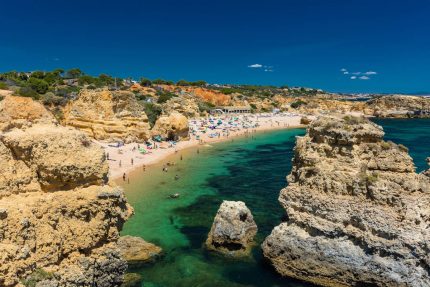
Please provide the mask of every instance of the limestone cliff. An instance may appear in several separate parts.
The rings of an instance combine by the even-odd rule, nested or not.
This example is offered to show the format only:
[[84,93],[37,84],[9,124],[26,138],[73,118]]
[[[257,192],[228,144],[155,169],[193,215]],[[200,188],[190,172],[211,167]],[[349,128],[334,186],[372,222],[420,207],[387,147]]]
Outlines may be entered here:
[[[121,190],[110,186],[107,182],[108,167],[102,149],[93,143],[85,134],[72,128],[62,127],[45,121],[46,110],[41,107],[40,113],[30,115],[21,111],[24,107],[15,103],[28,101],[29,106],[39,106],[30,100],[18,98],[16,102],[2,102],[0,109],[9,111],[11,115],[15,115],[14,121],[22,123],[17,127],[8,127],[0,132],[0,212],[0,286],[18,286],[19,281],[40,270],[50,275],[49,282],[41,282],[38,286],[105,286],[119,286],[126,269],[126,262],[121,258],[116,242],[123,224],[132,212]],[[0,126],[6,127],[7,116],[0,119]]]
[[174,111],[167,115],[163,115],[158,118],[151,132],[153,136],[160,136],[164,139],[171,140],[179,140],[188,138],[189,127],[188,120],[185,116],[178,112]]
[[125,91],[93,90],[82,90],[76,99],[68,103],[64,110],[64,124],[78,128],[97,140],[105,140],[109,141],[122,140],[126,142],[131,142],[135,141],[140,142],[150,138],[148,119],[142,107],[137,101],[133,93]]
[[430,286],[429,234],[430,210],[430,178],[423,173],[417,174],[412,160],[405,147],[384,141],[382,128],[366,120],[347,117],[348,118],[320,118],[311,123],[306,135],[297,139],[292,171],[288,178],[289,185],[280,192],[279,201],[287,212],[288,220],[276,227],[262,245],[265,257],[269,259],[279,273],[326,286],[363,286],[367,284],[379,286]]
[[415,96],[389,95],[391,96],[384,96],[375,98],[367,102],[368,107],[373,111],[372,115],[379,117],[401,117],[399,118],[408,117],[430,117],[430,98]]

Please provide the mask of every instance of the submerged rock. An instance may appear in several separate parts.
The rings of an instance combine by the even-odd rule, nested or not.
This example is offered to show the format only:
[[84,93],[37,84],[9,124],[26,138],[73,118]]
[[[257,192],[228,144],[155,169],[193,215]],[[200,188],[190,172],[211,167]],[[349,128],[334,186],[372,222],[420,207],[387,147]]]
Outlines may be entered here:
[[253,242],[254,237],[257,232],[257,226],[250,211],[246,206],[244,202],[238,201],[223,201],[216,215],[212,226],[207,238],[206,245],[208,249],[218,251],[225,254],[232,255],[243,255],[248,253]]
[[379,286],[430,286],[430,260],[428,254],[430,243],[430,232],[428,228],[430,221],[430,178],[422,174],[417,174],[412,160],[404,146],[384,141],[382,128],[366,120],[348,117],[342,118],[331,118],[323,117],[312,122],[306,135],[297,139],[292,171],[288,177],[289,185],[280,192],[279,201],[287,212],[288,221],[276,227],[262,245],[265,258],[269,259],[280,274],[293,277],[325,286],[361,286],[367,284]]
[[121,287],[140,287],[143,279],[141,275],[137,273],[126,273],[124,277],[124,281]]
[[118,242],[118,246],[121,254],[124,259],[130,264],[147,263],[153,261],[160,256],[162,252],[161,248],[151,243],[146,242],[146,241],[139,237],[135,237],[126,235],[128,236],[123,236],[119,238]]

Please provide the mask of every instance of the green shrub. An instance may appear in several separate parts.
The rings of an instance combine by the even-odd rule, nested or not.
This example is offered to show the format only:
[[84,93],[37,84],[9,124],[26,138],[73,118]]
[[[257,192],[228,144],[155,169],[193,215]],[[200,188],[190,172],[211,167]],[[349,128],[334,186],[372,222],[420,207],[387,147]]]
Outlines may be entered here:
[[6,83],[2,82],[0,82],[0,89],[5,90],[9,89],[8,88],[8,85]]
[[160,106],[152,103],[144,103],[144,109],[151,127],[153,127],[156,121],[161,114],[162,112],[162,110]]
[[301,105],[306,105],[306,102],[302,101],[303,100],[298,100],[298,101],[291,103],[291,104],[290,106],[295,109],[299,108]]
[[177,96],[178,95],[168,92],[160,92],[159,95],[159,99],[158,97],[157,103],[164,103],[171,99],[172,98]]
[[63,97],[58,96],[51,92],[48,92],[40,97],[41,100],[43,104],[48,106],[52,105],[57,106],[64,106],[67,102],[67,100]]
[[26,97],[30,97],[37,100],[40,98],[40,95],[30,87],[23,87],[19,89],[18,94],[20,96]]
[[146,78],[142,78],[140,81],[140,85],[144,87],[148,87],[152,86],[152,84],[151,80],[150,80]]
[[41,79],[30,77],[30,78],[28,81],[29,86],[35,91],[40,94],[44,94],[48,91],[49,87],[48,83],[45,81]]
[[24,286],[29,287],[35,287],[38,282],[45,280],[53,279],[54,278],[53,273],[49,272],[46,271],[40,268],[38,268],[30,275],[25,279],[21,280],[21,282]]
[[210,112],[214,107],[215,109],[215,105],[211,104],[213,103],[207,102],[198,102],[198,107],[200,112]]

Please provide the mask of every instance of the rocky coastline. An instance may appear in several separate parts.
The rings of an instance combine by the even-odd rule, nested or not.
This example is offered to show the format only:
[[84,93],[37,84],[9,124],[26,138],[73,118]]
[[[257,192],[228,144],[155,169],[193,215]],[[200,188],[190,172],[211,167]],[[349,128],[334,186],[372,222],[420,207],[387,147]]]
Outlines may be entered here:
[[381,127],[362,118],[344,117],[321,117],[311,123],[306,135],[297,139],[292,171],[288,177],[289,185],[280,192],[279,201],[286,211],[288,220],[273,229],[262,245],[264,255],[280,274],[300,279],[324,286],[361,286],[365,285],[386,286],[428,286],[430,282],[428,252],[428,232],[430,192],[430,179],[427,171],[418,174],[405,146],[382,140],[384,133]]

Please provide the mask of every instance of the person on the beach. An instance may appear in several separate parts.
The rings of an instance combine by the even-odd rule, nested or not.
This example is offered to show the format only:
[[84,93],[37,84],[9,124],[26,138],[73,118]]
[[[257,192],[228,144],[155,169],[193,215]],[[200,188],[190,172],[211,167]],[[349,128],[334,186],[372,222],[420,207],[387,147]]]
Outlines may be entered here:
[[126,178],[126,174],[124,173],[123,173],[123,180],[124,182]]
[[106,159],[109,160],[109,153],[106,153]]
[[131,165],[134,165],[134,161],[132,157],[131,160]]

